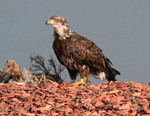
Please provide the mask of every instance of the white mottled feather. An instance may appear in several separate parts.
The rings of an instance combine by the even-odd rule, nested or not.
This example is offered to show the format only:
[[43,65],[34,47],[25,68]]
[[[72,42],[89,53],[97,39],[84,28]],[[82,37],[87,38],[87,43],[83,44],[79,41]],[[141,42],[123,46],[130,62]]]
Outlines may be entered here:
[[100,72],[97,76],[101,81],[102,79],[102,81],[106,79],[106,74],[104,72]]

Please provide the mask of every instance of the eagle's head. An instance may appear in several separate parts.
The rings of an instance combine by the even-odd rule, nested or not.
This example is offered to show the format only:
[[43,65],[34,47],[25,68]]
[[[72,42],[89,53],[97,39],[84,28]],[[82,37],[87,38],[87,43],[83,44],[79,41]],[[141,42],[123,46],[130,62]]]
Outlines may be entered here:
[[69,37],[70,33],[69,35],[70,31],[70,30],[67,22],[65,18],[59,15],[55,15],[53,16],[44,23],[47,25],[51,24],[54,28],[55,33],[56,33],[60,36],[64,38],[65,37]]

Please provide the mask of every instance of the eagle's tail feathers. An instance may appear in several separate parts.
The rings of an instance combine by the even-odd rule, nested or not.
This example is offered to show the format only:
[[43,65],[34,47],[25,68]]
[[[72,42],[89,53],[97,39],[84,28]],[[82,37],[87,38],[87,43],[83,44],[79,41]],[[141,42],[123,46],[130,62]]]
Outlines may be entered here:
[[112,73],[115,75],[121,75],[120,72],[113,68],[112,69]]

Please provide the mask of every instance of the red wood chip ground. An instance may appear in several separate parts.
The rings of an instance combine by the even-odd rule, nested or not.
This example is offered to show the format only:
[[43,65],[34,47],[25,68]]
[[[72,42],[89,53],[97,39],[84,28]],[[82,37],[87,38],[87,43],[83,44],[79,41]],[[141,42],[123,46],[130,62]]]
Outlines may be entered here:
[[63,115],[68,116],[100,116],[98,115],[107,116],[150,116],[150,85],[146,85],[138,83],[130,82],[119,82],[115,82],[105,83],[97,85],[82,85],[76,86],[63,82],[60,86],[56,83],[52,82],[45,83],[38,86],[38,85],[34,86],[29,84],[17,85],[17,82],[7,83],[8,84],[0,83],[0,116],[15,116],[13,115],[20,116],[59,116]]

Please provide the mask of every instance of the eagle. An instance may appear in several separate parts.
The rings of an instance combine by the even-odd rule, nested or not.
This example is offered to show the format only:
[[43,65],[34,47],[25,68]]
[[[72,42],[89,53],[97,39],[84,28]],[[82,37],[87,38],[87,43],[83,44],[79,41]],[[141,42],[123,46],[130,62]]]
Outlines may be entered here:
[[[54,51],[60,63],[66,67],[69,73],[71,79],[71,83],[75,84],[73,85],[83,84],[87,84],[89,81],[90,74],[94,76],[97,79],[103,80],[107,79],[109,81],[116,81],[115,77],[116,75],[120,75],[120,72],[115,69],[111,67],[112,63],[102,52],[102,51],[94,42],[87,38],[83,36],[78,34],[70,29],[67,22],[65,18],[59,15],[55,15],[53,16],[44,23],[47,25],[52,25],[54,29],[53,38],[54,36],[53,47]],[[77,74],[80,73],[80,78],[82,79],[78,82],[75,82]],[[84,80],[85,78],[85,82]]]

